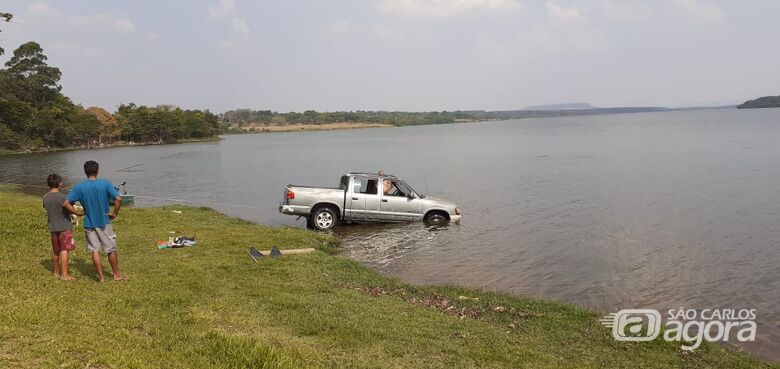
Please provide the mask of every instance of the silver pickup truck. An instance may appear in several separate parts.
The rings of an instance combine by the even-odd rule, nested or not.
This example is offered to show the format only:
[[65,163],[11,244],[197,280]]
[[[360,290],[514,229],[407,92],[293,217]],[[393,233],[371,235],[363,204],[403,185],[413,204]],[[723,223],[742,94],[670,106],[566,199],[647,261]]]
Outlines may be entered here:
[[373,222],[392,222],[423,221],[434,224],[461,220],[461,210],[452,202],[423,195],[415,191],[401,179],[391,175],[363,173],[349,173],[341,177],[339,187],[333,188],[288,185],[285,189],[282,202],[279,207],[279,213],[306,217],[308,227],[319,230],[328,230],[342,222],[368,223]]

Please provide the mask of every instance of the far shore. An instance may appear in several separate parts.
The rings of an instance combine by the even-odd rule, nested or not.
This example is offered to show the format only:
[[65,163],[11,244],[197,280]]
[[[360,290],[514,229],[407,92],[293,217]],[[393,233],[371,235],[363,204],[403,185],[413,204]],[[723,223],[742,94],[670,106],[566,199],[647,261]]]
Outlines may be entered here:
[[370,128],[382,128],[395,127],[395,125],[378,123],[359,123],[338,122],[334,123],[314,124],[300,124],[274,125],[252,124],[240,127],[232,128],[232,133],[264,133],[287,132],[314,131],[321,131]]

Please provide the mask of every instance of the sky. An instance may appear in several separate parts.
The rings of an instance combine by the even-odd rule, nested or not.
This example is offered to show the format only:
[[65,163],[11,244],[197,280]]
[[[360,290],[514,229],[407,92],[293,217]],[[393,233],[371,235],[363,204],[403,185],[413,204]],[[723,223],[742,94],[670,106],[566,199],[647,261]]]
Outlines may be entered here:
[[149,105],[166,104],[218,112],[236,108],[279,111],[398,110],[408,111],[495,110],[519,109],[530,105],[588,102],[596,106],[678,106],[732,104],[759,96],[780,94],[780,48],[776,47],[780,26],[780,1],[774,0],[356,0],[177,0],[114,0],[4,1],[0,2],[0,11],[14,13],[14,23],[0,23],[0,43],[7,51],[0,59],[4,63],[19,44],[32,40],[39,42],[52,65],[61,68],[63,92],[83,106],[100,106],[113,111],[119,104],[132,102]]

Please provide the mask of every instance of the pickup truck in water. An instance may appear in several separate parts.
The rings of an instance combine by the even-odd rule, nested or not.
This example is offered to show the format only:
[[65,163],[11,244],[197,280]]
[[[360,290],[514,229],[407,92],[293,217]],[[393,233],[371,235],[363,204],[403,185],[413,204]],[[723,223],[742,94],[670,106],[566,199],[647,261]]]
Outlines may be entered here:
[[460,209],[452,202],[423,195],[415,191],[402,180],[392,175],[361,173],[349,173],[342,176],[338,187],[332,188],[288,185],[285,189],[282,202],[279,207],[279,213],[305,217],[309,228],[320,230],[328,230],[343,222],[365,223],[376,222],[395,222],[424,221],[431,224],[440,224],[461,219]]

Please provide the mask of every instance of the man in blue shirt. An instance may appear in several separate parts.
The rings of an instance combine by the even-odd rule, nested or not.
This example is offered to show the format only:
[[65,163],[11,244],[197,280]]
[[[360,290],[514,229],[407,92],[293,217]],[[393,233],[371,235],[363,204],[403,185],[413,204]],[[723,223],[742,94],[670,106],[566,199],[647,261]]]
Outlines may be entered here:
[[[119,281],[126,280],[126,276],[120,273],[116,252],[116,236],[112,229],[111,222],[119,213],[121,205],[121,196],[110,181],[97,178],[99,167],[98,163],[94,161],[87,161],[84,165],[84,169],[87,179],[75,185],[68,195],[67,200],[72,204],[78,201],[84,209],[84,226],[87,245],[97,272],[100,283],[105,281],[100,253],[101,247],[107,255],[113,274],[114,280]],[[114,205],[113,213],[109,208],[109,204],[113,199]]]

